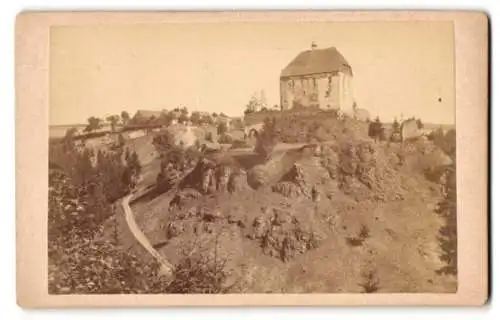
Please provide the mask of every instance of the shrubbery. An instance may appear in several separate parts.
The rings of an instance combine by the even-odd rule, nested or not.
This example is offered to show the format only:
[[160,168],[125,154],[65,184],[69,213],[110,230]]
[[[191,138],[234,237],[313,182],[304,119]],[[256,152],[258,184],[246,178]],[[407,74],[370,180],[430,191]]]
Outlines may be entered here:
[[262,130],[257,134],[257,140],[256,144],[255,151],[258,154],[262,157],[267,159],[269,157],[278,141],[277,121],[276,118],[267,118],[264,123]]
[[[139,293],[149,291],[158,281],[150,281],[149,277],[155,277],[155,267],[145,265],[132,255],[117,250],[118,243],[96,242],[94,238],[102,232],[104,224],[114,213],[113,203],[131,190],[140,171],[140,164],[136,153],[128,154],[126,163],[123,161],[121,152],[116,153],[84,149],[82,153],[63,144],[50,145],[50,163],[58,163],[59,170],[49,170],[48,252],[49,264],[49,292],[54,294],[63,293]],[[151,272],[143,273],[146,268],[151,268]]]

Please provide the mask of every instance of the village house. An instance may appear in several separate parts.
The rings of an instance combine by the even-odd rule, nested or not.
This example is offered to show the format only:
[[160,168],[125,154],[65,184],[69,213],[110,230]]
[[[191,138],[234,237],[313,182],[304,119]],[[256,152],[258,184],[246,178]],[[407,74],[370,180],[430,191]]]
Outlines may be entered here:
[[352,79],[353,75],[352,68],[344,57],[335,47],[331,47],[322,49],[318,48],[316,44],[312,43],[311,49],[302,52],[283,69],[280,76],[280,87],[281,109],[287,110],[297,106],[304,107],[318,107],[324,109],[335,109],[348,112],[352,111],[354,102],[352,88]]

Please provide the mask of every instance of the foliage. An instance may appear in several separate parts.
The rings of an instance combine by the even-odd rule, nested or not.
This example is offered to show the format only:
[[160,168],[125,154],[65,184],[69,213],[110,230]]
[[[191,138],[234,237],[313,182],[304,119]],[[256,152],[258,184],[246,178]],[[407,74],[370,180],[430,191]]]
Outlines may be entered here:
[[369,271],[362,274],[364,282],[361,285],[363,289],[363,293],[374,293],[378,291],[379,291],[379,280],[374,269],[373,271],[373,269]]
[[126,174],[126,177],[130,177],[131,179],[131,187],[133,188],[135,185],[141,173],[141,166],[140,161],[136,152],[134,150],[126,160],[127,166],[127,172],[130,174]]
[[122,111],[121,114],[121,119],[123,124],[126,125],[128,124],[131,118],[128,112],[126,111]]
[[180,172],[177,170],[169,163],[162,161],[161,167],[156,179],[156,187],[157,191],[162,192],[166,191],[172,187],[175,183],[176,182]]
[[87,119],[88,123],[87,127],[83,130],[86,132],[92,132],[101,129],[102,127],[101,119],[93,116]]
[[200,114],[200,112],[195,111],[191,113],[190,120],[194,125],[200,125],[202,122],[202,118]]
[[87,245],[66,247],[55,256],[51,257],[52,262],[49,266],[49,294],[128,294],[153,293],[163,291],[166,286],[166,281],[158,275],[158,266],[154,263],[146,263],[131,253],[124,251],[109,243],[91,242]]
[[189,165],[193,162],[197,161],[201,154],[196,147],[193,147],[185,149],[180,146],[176,145],[174,139],[173,135],[169,132],[165,132],[165,133],[158,135],[153,138],[153,144],[158,152],[161,156],[163,161],[164,161],[165,165],[171,164],[176,170],[183,171],[185,167]]
[[171,125],[175,117],[172,112],[162,112],[162,113],[159,119],[159,124],[162,125],[167,126]]
[[189,119],[188,115],[186,113],[182,113],[179,117],[178,119],[179,123],[186,123]]
[[202,116],[201,122],[206,124],[210,124],[209,125],[214,123],[214,122],[213,118],[209,115],[206,114]]
[[226,286],[228,275],[225,269],[227,260],[218,255],[219,238],[221,234],[219,233],[214,238],[212,249],[207,253],[199,248],[192,249],[190,253],[185,253],[183,258],[176,266],[174,270],[174,279],[165,290],[170,293],[210,294],[228,293],[233,286]]
[[219,135],[223,135],[228,132],[228,127],[226,123],[224,122],[220,122],[217,127],[217,134]]
[[250,99],[246,106],[244,113],[245,115],[253,113],[258,112],[263,108],[267,107],[265,99],[265,96],[258,97],[257,94],[253,94]]
[[416,122],[418,129],[423,129],[424,127],[424,125],[421,119],[417,119]]
[[399,121],[395,118],[393,122],[392,127],[393,132],[395,132],[399,133],[401,128]]
[[[441,274],[449,274],[456,275],[458,271],[457,260],[457,202],[456,179],[456,171],[455,162],[447,168],[446,181],[444,187],[445,198],[439,203],[437,212],[445,219],[445,225],[440,229],[438,238],[443,252],[440,259],[445,262],[446,266],[436,271]],[[454,155],[453,158],[455,160]]]
[[130,176],[140,171],[137,153],[126,151],[126,165],[122,160],[122,152],[93,151],[87,148],[80,152],[74,149],[68,149],[64,143],[54,143],[50,145],[49,162],[58,164],[58,170],[49,170],[48,252],[49,264],[49,292],[55,294],[74,293],[141,293],[161,291],[165,288],[164,280],[158,276],[156,264],[143,263],[133,254],[119,250],[117,241],[99,241],[95,238],[102,234],[104,223],[114,216],[115,209],[113,203],[130,192]]
[[112,116],[108,116],[106,119],[110,125],[111,126],[111,130],[112,132],[116,132],[116,126],[120,119],[121,118],[117,115],[110,115]]
[[230,134],[224,133],[219,136],[218,142],[222,144],[229,144],[233,143],[233,139]]
[[445,153],[451,156],[454,156],[456,151],[456,130],[452,129],[448,130],[445,134],[444,129],[440,128],[433,131],[429,136],[429,140],[433,141],[435,145],[442,149]]
[[269,157],[277,143],[279,142],[278,137],[279,137],[277,125],[277,121],[275,117],[271,118],[266,118],[262,129],[257,135],[257,139],[256,143],[255,152],[261,156],[267,159]]
[[375,120],[370,122],[368,132],[369,137],[370,137],[376,140],[382,140],[384,132],[383,133],[384,129],[383,126],[378,116]]

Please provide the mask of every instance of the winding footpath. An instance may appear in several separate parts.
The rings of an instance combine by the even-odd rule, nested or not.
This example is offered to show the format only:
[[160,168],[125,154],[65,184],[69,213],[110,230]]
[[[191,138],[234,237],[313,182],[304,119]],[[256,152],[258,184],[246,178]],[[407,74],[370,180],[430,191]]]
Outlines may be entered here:
[[131,194],[122,199],[122,206],[127,224],[130,230],[136,239],[142,246],[146,250],[156,259],[160,266],[160,273],[165,276],[170,277],[173,275],[173,265],[166,260],[157,250],[155,250],[143,232],[141,231],[136,222],[132,211],[129,203],[133,195]]

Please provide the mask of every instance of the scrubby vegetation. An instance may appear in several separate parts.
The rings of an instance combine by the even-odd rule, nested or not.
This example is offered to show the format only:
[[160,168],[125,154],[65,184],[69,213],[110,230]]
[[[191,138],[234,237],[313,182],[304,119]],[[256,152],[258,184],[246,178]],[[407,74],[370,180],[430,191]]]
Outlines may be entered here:
[[49,292],[53,294],[66,293],[138,293],[151,291],[156,283],[157,267],[153,265],[145,265],[132,254],[121,251],[117,239],[97,240],[103,234],[105,222],[114,220],[114,202],[129,192],[133,186],[140,169],[136,154],[132,153],[125,162],[121,151],[115,153],[86,149],[78,152],[67,139],[62,143],[50,144],[50,161],[53,165],[49,172],[48,252],[49,264]]

